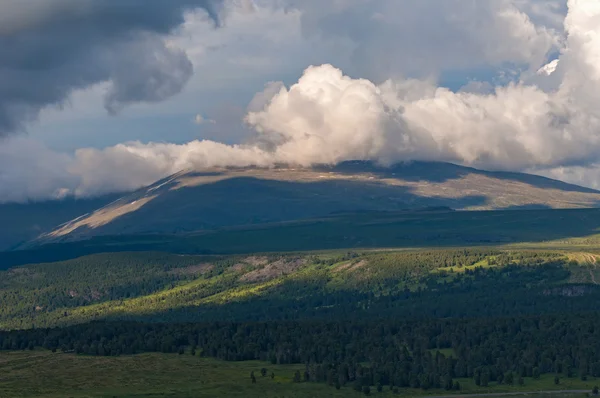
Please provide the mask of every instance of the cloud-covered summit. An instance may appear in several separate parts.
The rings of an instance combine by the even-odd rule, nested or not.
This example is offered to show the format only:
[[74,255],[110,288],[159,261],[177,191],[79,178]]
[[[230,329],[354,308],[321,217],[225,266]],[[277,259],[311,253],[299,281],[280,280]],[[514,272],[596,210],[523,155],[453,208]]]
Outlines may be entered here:
[[25,123],[36,118],[42,108],[51,105],[62,105],[74,89],[83,88],[102,82],[110,81],[110,87],[105,96],[105,108],[114,114],[129,103],[161,101],[179,92],[193,73],[193,66],[184,51],[166,43],[164,36],[183,23],[185,10],[201,8],[216,21],[219,0],[0,0],[0,136],[23,129]]

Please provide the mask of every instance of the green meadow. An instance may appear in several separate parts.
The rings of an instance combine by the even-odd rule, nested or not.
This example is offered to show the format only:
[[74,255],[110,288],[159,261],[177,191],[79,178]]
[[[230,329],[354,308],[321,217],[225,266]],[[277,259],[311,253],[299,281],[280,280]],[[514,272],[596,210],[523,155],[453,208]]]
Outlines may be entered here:
[[[114,397],[123,398],[146,397],[293,397],[365,397],[364,393],[355,391],[349,386],[338,389],[325,384],[293,382],[294,372],[303,370],[303,365],[275,365],[259,361],[228,362],[182,354],[145,354],[115,357],[97,357],[41,351],[0,352],[0,397],[87,398]],[[554,384],[554,378],[548,375],[537,380],[526,378],[523,386],[491,386],[487,388],[476,387],[470,379],[458,379],[462,387],[462,392],[453,394],[438,390],[425,391],[414,389],[400,389],[396,394],[387,387],[380,393],[374,387],[369,395],[387,397],[438,396],[451,395],[462,396],[473,393],[513,393],[524,391],[591,390],[600,381],[591,377],[586,382],[576,379],[562,379],[558,385]],[[586,393],[565,393],[561,394],[540,394],[536,396],[584,397]],[[257,383],[252,383],[250,375],[254,371]],[[267,368],[267,376],[261,376],[261,368]]]

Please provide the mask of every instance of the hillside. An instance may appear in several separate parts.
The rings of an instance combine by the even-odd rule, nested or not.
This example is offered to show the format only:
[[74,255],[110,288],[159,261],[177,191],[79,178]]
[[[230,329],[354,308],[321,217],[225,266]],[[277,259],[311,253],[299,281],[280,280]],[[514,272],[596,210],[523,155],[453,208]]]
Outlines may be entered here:
[[[124,386],[100,384],[95,387],[103,392],[84,396],[154,396],[159,395],[204,396],[196,391],[211,389],[205,396],[319,396],[349,396],[369,385],[374,392],[385,386],[385,396],[448,396],[447,390],[473,394],[549,390],[590,391],[600,379],[597,301],[600,297],[595,263],[572,261],[597,256],[596,252],[511,250],[496,248],[466,248],[449,250],[357,251],[230,256],[187,256],[152,253],[101,254],[60,263],[31,265],[0,272],[0,365],[4,371],[2,391],[11,396],[39,396],[48,391],[84,389],[68,379],[86,380],[90,372],[116,375]],[[38,382],[24,383],[26,372],[44,362],[61,371],[39,370],[54,382],[41,386]],[[262,368],[274,373],[278,383],[268,383]],[[255,372],[260,390],[252,389],[251,372]],[[120,368],[120,373],[105,372],[106,367]],[[166,369],[179,371],[165,379]],[[127,388],[143,377],[136,390]],[[587,350],[575,350],[581,343]],[[213,371],[202,368],[209,363]]]
[[[86,396],[296,396],[425,396],[442,397],[475,394],[559,391],[582,397],[600,383],[600,318],[596,310],[600,294],[597,246],[560,248],[549,245],[545,248],[496,247],[430,248],[395,250],[340,250],[310,252],[227,255],[189,255],[156,253],[103,253],[62,262],[26,265],[0,272],[0,366],[4,374],[0,393],[9,396]],[[550,213],[583,210],[545,210]],[[529,214],[542,211],[512,211]]]
[[36,238],[42,233],[83,214],[93,211],[119,198],[120,195],[113,194],[89,199],[79,199],[67,198],[60,200],[53,200],[25,203],[8,203],[0,204],[0,250],[7,250],[17,245]]
[[325,217],[285,222],[222,228],[214,230],[172,234],[136,234],[97,236],[90,239],[47,244],[23,250],[0,252],[0,269],[24,264],[67,260],[94,253],[139,251],[159,251],[181,254],[240,254],[262,252],[304,251],[358,248],[389,248],[452,247],[526,244],[533,247],[544,245],[574,247],[589,245],[598,245],[598,229],[600,225],[600,209],[558,209],[479,211],[454,211],[443,208],[387,212],[375,212],[341,213]]
[[401,318],[442,317],[507,316],[564,312],[573,309],[584,311],[594,310],[600,291],[596,279],[600,277],[595,267],[596,252],[486,248],[461,248],[388,251],[343,251],[216,256],[172,255],[154,252],[138,253],[104,253],[58,263],[30,265],[0,272],[0,329],[73,325],[94,320],[128,320],[160,322],[305,320],[314,319],[376,318],[393,313]]
[[79,240],[101,235],[113,235],[155,233],[172,234],[234,226],[251,225],[319,217],[341,212],[372,211],[393,211],[441,206],[459,210],[558,208],[596,207],[600,201],[600,192],[537,176],[518,173],[490,172],[444,163],[415,162],[383,168],[368,162],[346,162],[334,167],[318,167],[310,169],[294,169],[283,167],[268,169],[221,169],[204,172],[182,172],[125,196],[106,206],[72,220],[42,235],[37,243]]

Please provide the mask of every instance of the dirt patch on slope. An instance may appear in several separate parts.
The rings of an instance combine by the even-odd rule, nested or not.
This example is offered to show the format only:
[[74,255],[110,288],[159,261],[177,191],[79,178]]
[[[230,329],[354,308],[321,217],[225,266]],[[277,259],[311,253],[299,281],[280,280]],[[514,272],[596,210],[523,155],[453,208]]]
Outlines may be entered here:
[[351,261],[349,261],[344,263],[343,263],[334,268],[333,271],[334,273],[338,273],[342,271],[346,270],[352,266],[353,265]]
[[260,266],[268,264],[269,260],[267,257],[263,256],[249,256],[242,260],[245,263],[249,264],[253,266]]
[[334,273],[338,273],[342,271],[354,271],[359,269],[367,265],[369,261],[362,259],[364,260],[346,262],[336,267],[333,271]]
[[209,263],[204,263],[185,267],[172,269],[169,273],[176,275],[202,275],[214,269],[214,265]]
[[262,282],[292,273],[301,268],[307,263],[307,260],[303,258],[283,258],[267,264],[263,267],[250,272],[240,277],[240,281],[247,282]]
[[351,271],[355,271],[361,268],[362,268],[368,264],[368,261],[366,260],[360,260],[352,265],[348,270]]
[[28,275],[32,274],[32,271],[26,268],[22,268],[18,267],[20,268],[13,268],[8,270],[9,275],[10,274],[19,275]]
[[238,263],[229,268],[236,272],[238,272],[242,271],[246,268],[250,266],[249,265],[245,263]]
[[265,256],[250,256],[243,259],[238,263],[232,266],[230,269],[237,272],[243,271],[249,267],[253,268],[258,267],[265,265],[269,263],[269,259]]

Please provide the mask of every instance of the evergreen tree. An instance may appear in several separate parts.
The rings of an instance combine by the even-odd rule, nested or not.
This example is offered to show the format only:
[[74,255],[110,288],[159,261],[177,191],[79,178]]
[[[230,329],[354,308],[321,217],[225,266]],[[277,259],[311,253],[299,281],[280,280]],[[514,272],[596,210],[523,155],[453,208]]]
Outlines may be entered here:
[[513,385],[514,381],[514,377],[512,372],[510,371],[508,371],[505,375],[503,379],[503,382],[508,385]]

